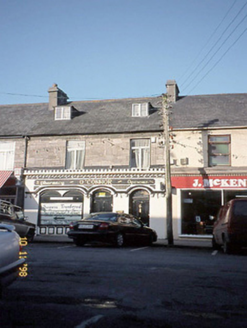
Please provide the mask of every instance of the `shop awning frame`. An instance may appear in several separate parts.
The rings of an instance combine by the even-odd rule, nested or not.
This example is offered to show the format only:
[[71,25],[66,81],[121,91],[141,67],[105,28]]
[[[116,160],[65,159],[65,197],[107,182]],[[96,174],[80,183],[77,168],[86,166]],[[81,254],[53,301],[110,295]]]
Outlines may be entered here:
[[13,171],[5,170],[4,171],[0,171],[0,187],[1,189],[10,177],[12,175]]

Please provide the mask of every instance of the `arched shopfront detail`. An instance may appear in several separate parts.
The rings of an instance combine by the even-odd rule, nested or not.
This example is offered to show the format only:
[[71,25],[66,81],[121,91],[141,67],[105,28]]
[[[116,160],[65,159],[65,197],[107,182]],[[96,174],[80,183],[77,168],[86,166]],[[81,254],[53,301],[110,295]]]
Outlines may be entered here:
[[82,192],[78,190],[44,190],[40,195],[39,222],[39,226],[41,230],[41,233],[51,233],[49,234],[65,233],[65,229],[71,222],[76,221],[81,219],[83,215],[83,202],[84,198]]
[[149,226],[149,193],[145,190],[140,189],[132,192],[130,195],[129,202],[130,200],[129,207],[129,212],[134,215],[140,218],[141,218],[142,221]]
[[111,192],[107,190],[101,189],[100,190],[94,191],[91,196],[91,213],[100,212],[112,212],[113,204],[113,198]]

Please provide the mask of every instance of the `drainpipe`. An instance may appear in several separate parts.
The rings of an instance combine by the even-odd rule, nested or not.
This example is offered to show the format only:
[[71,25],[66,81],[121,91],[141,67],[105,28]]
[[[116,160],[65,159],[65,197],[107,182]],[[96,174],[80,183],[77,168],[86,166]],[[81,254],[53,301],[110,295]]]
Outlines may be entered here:
[[23,166],[24,170],[26,168],[27,160],[27,154],[28,142],[30,139],[31,138],[27,136],[23,136],[24,139],[25,137],[25,142],[24,157],[24,161]]
[[21,170],[20,181],[17,185],[16,192],[16,197],[17,205],[21,206],[23,209],[24,205],[24,188],[25,190],[24,176],[23,174],[27,164],[27,156],[28,142],[30,138],[31,137],[25,136],[22,137],[25,139],[24,154],[23,169]]

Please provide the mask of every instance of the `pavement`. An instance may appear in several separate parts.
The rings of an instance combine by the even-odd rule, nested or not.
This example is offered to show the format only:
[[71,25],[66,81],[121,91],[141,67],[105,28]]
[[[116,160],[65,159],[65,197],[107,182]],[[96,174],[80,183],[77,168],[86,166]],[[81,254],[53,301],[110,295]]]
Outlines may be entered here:
[[[212,243],[211,238],[191,238],[193,237],[186,238],[182,237],[184,238],[174,239],[173,245],[168,245],[168,243],[167,239],[159,239],[153,244],[156,246],[177,247],[181,247],[202,248],[212,248]],[[67,235],[56,236],[52,235],[36,235],[34,239],[34,243],[73,243],[72,239],[68,238]]]

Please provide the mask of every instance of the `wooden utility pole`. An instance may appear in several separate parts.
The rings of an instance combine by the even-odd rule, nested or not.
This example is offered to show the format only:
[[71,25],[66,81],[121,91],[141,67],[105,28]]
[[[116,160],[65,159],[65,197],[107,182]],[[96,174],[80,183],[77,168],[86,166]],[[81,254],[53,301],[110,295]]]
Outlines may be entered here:
[[165,148],[164,146],[165,168],[165,179],[166,201],[166,209],[167,231],[167,235],[168,245],[173,245],[174,242],[173,237],[173,233],[172,210],[172,192],[171,179],[170,156],[170,143],[169,112],[171,106],[169,102],[167,94],[163,94],[162,97],[162,114],[163,120],[164,136]]

